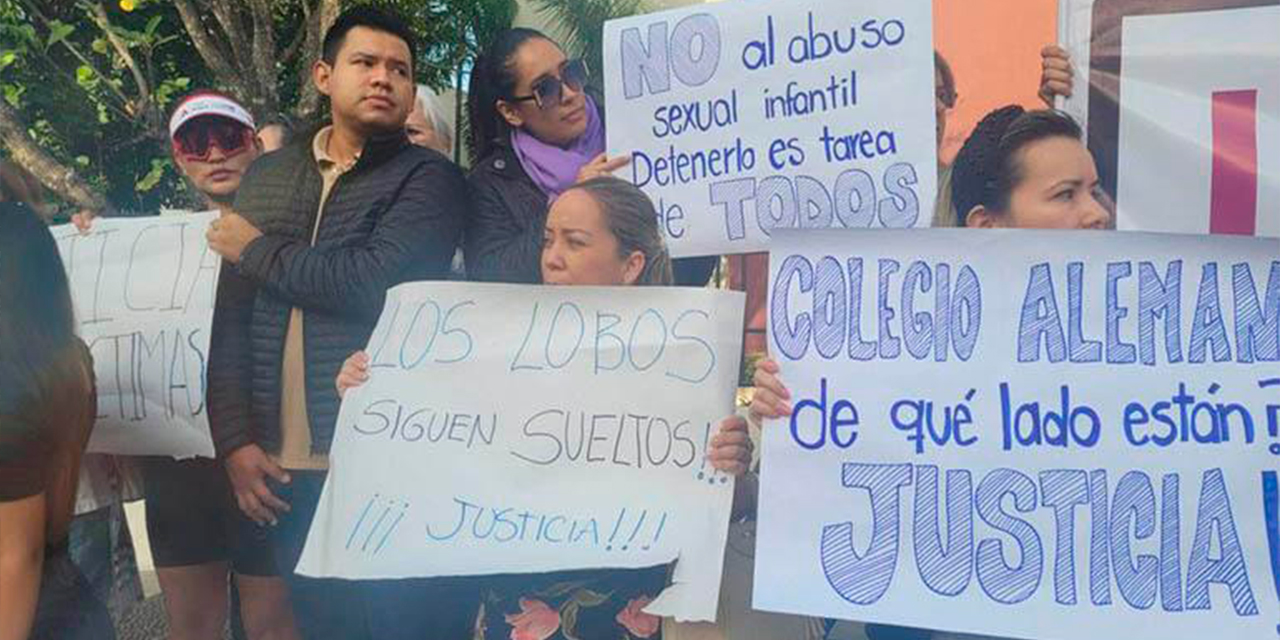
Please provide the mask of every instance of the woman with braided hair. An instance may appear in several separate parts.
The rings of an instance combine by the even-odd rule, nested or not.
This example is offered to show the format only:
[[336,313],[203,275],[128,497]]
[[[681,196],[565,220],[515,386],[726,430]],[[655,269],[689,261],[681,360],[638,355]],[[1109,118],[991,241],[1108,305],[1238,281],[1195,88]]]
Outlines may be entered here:
[[[1095,162],[1082,141],[1081,127],[1067,114],[1051,110],[1028,111],[1018,106],[1007,106],[989,113],[976,127],[956,157],[951,168],[951,200],[956,213],[951,220],[935,220],[935,226],[986,228],[1068,229],[1102,229],[1110,227],[1111,214],[1100,189]],[[780,379],[780,369],[775,361],[768,359],[759,362],[754,377],[755,391],[751,407],[752,419],[787,417],[792,411],[789,392]],[[866,632],[872,640],[921,640],[962,637],[928,630],[869,625]]]
[[957,215],[954,225],[981,228],[1080,229],[1101,229],[1110,226],[1111,215],[1101,190],[1094,160],[1084,144],[1080,127],[1068,114],[1052,110],[1027,111],[1017,106],[1007,106],[988,114],[977,126],[957,156],[953,167],[952,199]]
[[[1112,219],[1109,206],[1099,187],[1099,179],[1094,161],[1084,144],[1080,127],[1068,114],[1051,110],[1026,110],[1017,106],[1006,106],[990,113],[977,125],[956,157],[952,167],[952,202],[957,213],[950,226],[980,228],[1074,229],[1109,229]],[[779,380],[777,363],[765,359],[758,366],[755,377],[756,391],[752,406],[753,416],[775,418],[790,415],[789,394]]]

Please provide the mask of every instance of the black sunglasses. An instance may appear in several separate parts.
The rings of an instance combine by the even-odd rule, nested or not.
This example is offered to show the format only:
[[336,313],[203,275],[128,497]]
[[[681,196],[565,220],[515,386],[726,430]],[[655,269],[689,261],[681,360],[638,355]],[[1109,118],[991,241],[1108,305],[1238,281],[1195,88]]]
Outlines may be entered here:
[[581,92],[586,83],[588,76],[588,69],[585,61],[578,59],[573,59],[562,63],[560,70],[560,77],[548,76],[540,79],[532,85],[532,95],[512,97],[512,101],[517,102],[534,101],[539,108],[546,109],[559,104],[562,98],[564,86],[567,86],[577,92]]

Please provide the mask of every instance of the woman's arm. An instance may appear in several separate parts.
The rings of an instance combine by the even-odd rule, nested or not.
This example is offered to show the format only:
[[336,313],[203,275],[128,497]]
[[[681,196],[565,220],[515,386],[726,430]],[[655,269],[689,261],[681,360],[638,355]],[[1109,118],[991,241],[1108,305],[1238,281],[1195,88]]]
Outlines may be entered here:
[[369,378],[369,367],[370,361],[367,353],[363,351],[357,351],[345,360],[335,382],[339,397],[344,398],[346,390],[363,385]]
[[1041,52],[1042,62],[1042,72],[1039,95],[1044,103],[1050,108],[1056,108],[1056,98],[1060,96],[1068,98],[1072,96],[1074,83],[1073,72],[1069,52],[1060,46],[1050,45],[1043,48]]
[[733,415],[722,420],[717,433],[710,441],[707,458],[715,469],[736,477],[731,514],[735,519],[741,516],[754,513],[758,488],[756,476],[751,471],[754,453],[754,445],[751,439],[747,421],[740,416]]
[[0,640],[26,640],[33,624],[39,596],[45,541],[45,525],[46,501],[44,492],[36,495],[12,501],[0,502]]

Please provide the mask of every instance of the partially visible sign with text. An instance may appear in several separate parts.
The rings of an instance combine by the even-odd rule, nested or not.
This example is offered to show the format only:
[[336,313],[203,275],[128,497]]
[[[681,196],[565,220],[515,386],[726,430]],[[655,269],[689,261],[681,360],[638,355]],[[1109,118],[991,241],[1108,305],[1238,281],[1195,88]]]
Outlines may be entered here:
[[89,234],[82,234],[69,224],[52,229],[68,275],[81,336],[93,354],[98,394],[98,416],[88,451],[128,455],[162,455],[185,457],[214,455],[205,402],[205,384],[214,301],[220,258],[208,248],[204,235],[216,211],[175,216],[97,219]]
[[771,257],[770,347],[792,392],[793,414],[765,425],[754,605],[761,609],[997,636],[1054,640],[1119,637],[1156,640],[1275,637],[1280,618],[1280,535],[1277,470],[1280,459],[1280,240],[1103,232],[947,230],[778,235]]
[[658,206],[664,233],[674,256],[710,255],[763,251],[774,228],[902,228],[928,225],[936,187],[936,136],[933,88],[932,11],[930,0],[851,2],[736,0],[632,17],[606,23],[604,44],[609,152],[630,157],[630,165],[617,173],[641,187]]
[[1103,189],[1115,199],[1118,229],[1280,237],[1280,37],[1280,0],[1059,0],[1060,40],[1070,53],[1075,71],[1075,91],[1064,107],[1087,126],[1089,147],[1096,158]]

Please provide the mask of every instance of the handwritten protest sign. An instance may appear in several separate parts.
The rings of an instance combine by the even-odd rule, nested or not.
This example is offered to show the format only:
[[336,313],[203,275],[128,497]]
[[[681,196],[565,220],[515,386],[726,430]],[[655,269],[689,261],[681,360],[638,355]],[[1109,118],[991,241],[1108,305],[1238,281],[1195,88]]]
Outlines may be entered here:
[[936,139],[933,91],[932,17],[930,0],[845,2],[734,0],[606,22],[604,37],[608,144],[612,154],[630,154],[630,166],[617,173],[641,187],[658,205],[663,231],[674,256],[713,255],[765,250],[770,231],[778,227],[855,228],[927,226],[936,188]]
[[80,333],[94,357],[98,396],[98,417],[89,446],[91,452],[133,455],[214,456],[205,406],[205,384],[214,298],[220,261],[217,255],[209,251],[204,236],[215,211],[175,217],[109,218],[95,220],[91,233],[82,236],[71,224],[52,229],[68,274]]
[[1119,229],[1280,237],[1280,38],[1280,0],[1059,0],[1060,40],[1071,54],[1077,86],[1063,107],[1087,125],[1089,145],[1097,161],[1103,188],[1115,198]]
[[431,283],[415,283],[393,288],[369,344],[372,380],[347,395],[340,410],[327,483],[298,569],[305,574],[360,579],[538,572],[566,569],[655,566],[676,560],[673,583],[647,610],[684,619],[713,620],[716,610],[733,483],[705,462],[707,446],[721,419],[731,414],[739,369],[743,300],[741,294],[693,289],[620,289]]
[[1275,637],[1280,618],[1280,537],[1276,468],[1280,453],[1280,240],[1091,232],[935,230],[777,235],[771,259],[770,344],[793,398],[793,417],[766,424],[755,598],[757,608],[974,633],[1040,639],[1109,638],[1189,639]]

